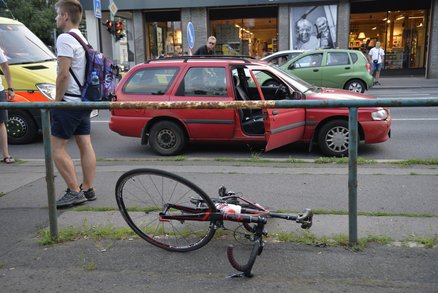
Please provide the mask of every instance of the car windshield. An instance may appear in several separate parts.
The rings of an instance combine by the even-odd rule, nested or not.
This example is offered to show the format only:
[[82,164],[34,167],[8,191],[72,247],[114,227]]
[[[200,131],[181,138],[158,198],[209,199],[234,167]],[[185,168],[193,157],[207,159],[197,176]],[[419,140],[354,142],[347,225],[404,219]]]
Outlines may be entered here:
[[286,81],[299,91],[303,93],[311,91],[315,91],[319,88],[291,74],[284,70],[279,67],[274,67],[273,65],[272,69],[275,73],[276,75],[280,77],[284,80]]
[[34,63],[51,60],[56,60],[56,57],[44,43],[25,26],[21,24],[0,24],[0,49],[2,49],[7,58],[10,65],[15,64]]

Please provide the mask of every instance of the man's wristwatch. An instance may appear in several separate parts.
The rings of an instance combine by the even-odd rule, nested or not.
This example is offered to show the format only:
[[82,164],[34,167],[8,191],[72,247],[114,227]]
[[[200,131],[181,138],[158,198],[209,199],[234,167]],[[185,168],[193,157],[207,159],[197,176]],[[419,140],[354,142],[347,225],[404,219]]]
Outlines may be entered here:
[[13,88],[9,88],[6,90],[10,91],[14,91],[14,89]]

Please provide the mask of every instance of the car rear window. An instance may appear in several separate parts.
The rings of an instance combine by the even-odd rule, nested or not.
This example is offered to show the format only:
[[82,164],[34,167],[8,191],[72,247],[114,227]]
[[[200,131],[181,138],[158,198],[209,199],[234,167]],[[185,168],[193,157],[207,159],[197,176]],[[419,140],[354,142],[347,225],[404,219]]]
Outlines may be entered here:
[[226,71],[224,67],[191,67],[187,72],[183,80],[180,85],[176,94],[178,96],[220,96],[227,97],[226,78]]
[[178,70],[178,68],[165,68],[161,67],[159,68],[145,68],[137,70],[129,79],[125,84],[123,88],[123,92],[129,94],[135,94],[158,95],[163,95],[167,90]]
[[348,53],[344,52],[328,52],[327,55],[327,66],[346,65],[350,64],[350,61]]
[[355,53],[350,53],[350,56],[353,64],[354,64],[356,63],[358,59],[358,55]]

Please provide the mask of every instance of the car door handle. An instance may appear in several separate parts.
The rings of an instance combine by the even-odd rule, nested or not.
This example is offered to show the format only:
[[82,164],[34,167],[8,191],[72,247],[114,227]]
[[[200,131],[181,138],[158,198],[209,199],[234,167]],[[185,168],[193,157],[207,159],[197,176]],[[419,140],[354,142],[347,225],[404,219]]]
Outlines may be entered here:
[[346,71],[347,70],[351,69],[351,67],[345,67]]
[[273,110],[272,113],[272,115],[277,115],[280,113],[276,110]]

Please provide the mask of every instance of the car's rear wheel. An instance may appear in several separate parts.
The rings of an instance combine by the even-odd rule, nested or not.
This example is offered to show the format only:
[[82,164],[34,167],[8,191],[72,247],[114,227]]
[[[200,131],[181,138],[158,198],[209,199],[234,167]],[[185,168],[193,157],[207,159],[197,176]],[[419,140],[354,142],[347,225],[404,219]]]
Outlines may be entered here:
[[183,130],[180,126],[175,123],[171,121],[160,121],[153,125],[150,131],[149,136],[149,144],[153,151],[160,155],[168,156],[173,155],[178,155],[182,151],[186,144],[187,139],[185,134]]
[[321,150],[326,156],[335,156],[337,157],[348,156],[349,140],[349,135],[348,122],[344,120],[333,120],[324,125],[320,130],[318,136],[318,143]]
[[33,142],[35,140],[38,133],[37,125],[32,117],[28,112],[21,110],[9,110],[8,113],[7,131],[8,133],[8,142],[11,144],[25,144]]
[[349,90],[353,92],[364,93],[366,89],[365,83],[363,81],[355,79],[356,80],[351,80],[347,82],[344,88],[345,89]]

